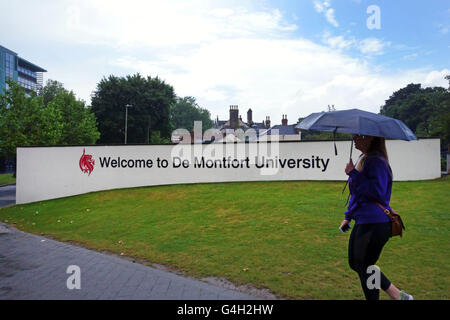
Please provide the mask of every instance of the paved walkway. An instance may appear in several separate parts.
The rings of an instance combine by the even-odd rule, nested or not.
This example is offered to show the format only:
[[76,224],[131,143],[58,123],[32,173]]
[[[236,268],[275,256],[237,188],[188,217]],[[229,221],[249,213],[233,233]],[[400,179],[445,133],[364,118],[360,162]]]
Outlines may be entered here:
[[[20,231],[6,224],[0,223],[0,299],[162,299],[175,300],[182,299],[191,300],[254,299],[258,298],[236,291],[211,285],[201,281],[176,275],[171,273],[136,263],[111,255],[101,253]],[[78,266],[80,270],[80,289],[67,289],[67,279],[74,276],[73,271],[67,274],[67,268],[72,265]],[[3,187],[0,190],[0,201],[4,201],[5,195],[11,192]]]
[[14,185],[6,185],[8,186],[4,186],[0,187],[0,208],[5,206],[14,205],[15,203],[16,186]]

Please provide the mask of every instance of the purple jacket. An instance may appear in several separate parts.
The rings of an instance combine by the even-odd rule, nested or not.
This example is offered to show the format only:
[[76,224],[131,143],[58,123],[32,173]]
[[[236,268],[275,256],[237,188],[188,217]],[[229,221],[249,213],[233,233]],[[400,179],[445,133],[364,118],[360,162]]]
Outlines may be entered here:
[[381,223],[390,221],[389,217],[383,211],[373,200],[377,201],[386,208],[390,209],[389,205],[392,188],[392,172],[390,167],[386,160],[380,154],[369,154],[365,161],[363,169],[361,172],[354,169],[349,173],[349,189],[351,194],[348,209],[345,213],[345,220],[355,220],[355,224]]

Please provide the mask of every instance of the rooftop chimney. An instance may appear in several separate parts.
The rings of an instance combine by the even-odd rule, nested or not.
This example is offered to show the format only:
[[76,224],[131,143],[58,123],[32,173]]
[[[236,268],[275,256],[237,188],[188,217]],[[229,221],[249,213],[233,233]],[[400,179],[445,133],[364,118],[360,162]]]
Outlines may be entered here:
[[287,126],[288,124],[287,115],[282,115],[282,124],[283,126]]
[[230,120],[229,118],[230,126],[231,128],[235,129],[239,127],[239,114],[238,105],[230,105]]
[[266,116],[265,126],[266,128],[270,128],[270,116]]
[[250,107],[249,110],[247,112],[247,123],[248,125],[252,125],[253,124],[252,117],[252,111]]

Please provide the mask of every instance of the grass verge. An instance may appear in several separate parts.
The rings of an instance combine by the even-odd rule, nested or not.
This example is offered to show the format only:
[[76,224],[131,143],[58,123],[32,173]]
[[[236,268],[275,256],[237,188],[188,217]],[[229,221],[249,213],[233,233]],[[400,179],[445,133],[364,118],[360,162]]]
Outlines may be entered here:
[[[175,185],[105,191],[0,209],[0,220],[32,233],[48,235],[63,241],[74,241],[92,249],[108,251],[171,267],[198,278],[211,276],[228,279],[237,285],[249,283],[258,288],[266,288],[280,297],[296,299],[364,299],[358,277],[349,267],[347,261],[347,247],[349,234],[340,234],[338,227],[343,218],[345,196],[341,194],[343,182],[300,181],[296,182],[257,182]],[[449,178],[430,181],[394,183],[391,205],[401,214],[407,228],[403,238],[392,238],[385,247],[377,264],[396,286],[413,294],[416,299],[450,299],[450,281],[448,266],[450,259],[450,215],[447,204],[450,197]]]
[[16,178],[14,178],[12,173],[8,173],[10,174],[0,174],[0,185],[15,183],[16,183]]

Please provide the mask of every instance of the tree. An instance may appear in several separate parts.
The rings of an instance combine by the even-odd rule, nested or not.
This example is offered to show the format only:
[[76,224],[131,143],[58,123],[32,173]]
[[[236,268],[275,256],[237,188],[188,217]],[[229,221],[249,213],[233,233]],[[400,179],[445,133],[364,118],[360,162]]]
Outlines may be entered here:
[[48,103],[47,107],[51,107],[60,111],[62,118],[62,133],[58,144],[67,145],[73,145],[94,144],[99,139],[100,134],[97,128],[97,124],[95,116],[91,111],[90,107],[86,107],[84,101],[77,100],[73,92],[64,91],[59,93]]
[[[422,88],[420,84],[410,84],[402,88],[392,94],[386,102],[381,108],[380,113],[387,116],[396,118],[403,121],[418,137],[439,137],[441,140],[441,146],[442,152],[446,151],[450,142],[450,87],[447,89],[442,87]],[[450,81],[450,74],[444,78]]]
[[394,92],[381,108],[380,113],[384,115],[402,120],[412,131],[421,136],[430,136],[434,135],[441,136],[443,132],[444,125],[443,120],[450,111],[450,94],[449,90],[441,87],[425,88],[421,88],[421,84],[409,84],[406,87]]
[[92,111],[91,107],[87,106],[83,100],[78,100],[73,92],[65,89],[62,83],[54,80],[48,80],[45,86],[40,90],[39,94],[42,98],[45,106],[50,106],[60,111],[62,116],[62,125],[63,127],[62,134],[57,144],[66,145],[94,144],[99,139],[100,134],[97,128],[97,124],[95,116]]
[[85,105],[84,101],[77,100],[73,92],[69,92],[57,81],[49,80],[44,88],[36,95],[33,91],[29,96],[22,87],[13,81],[8,80],[9,88],[4,95],[0,95],[0,131],[1,137],[0,146],[2,153],[12,156],[16,154],[16,147],[21,146],[85,144],[95,144],[99,137],[95,116]]
[[57,144],[60,140],[63,128],[61,111],[56,108],[52,105],[44,106],[42,97],[36,96],[33,92],[29,97],[22,87],[12,80],[7,81],[9,86],[4,95],[0,95],[0,147],[2,155],[11,156],[16,156],[16,147],[21,146],[52,145]]
[[385,101],[385,105],[381,107],[380,113],[387,116],[389,115],[391,117],[398,118],[398,114],[401,110],[397,106],[410,96],[421,91],[421,84],[415,84],[411,83],[404,88],[402,88],[392,94],[389,99]]
[[170,138],[171,132],[171,128],[169,120],[169,106],[175,103],[175,95],[173,87],[158,78],[153,78],[149,77],[145,78],[138,74],[130,76],[122,77],[111,76],[104,78],[99,82],[92,98],[92,109],[96,116],[98,121],[98,128],[101,134],[99,142],[105,144],[120,144],[124,143],[125,116],[125,105],[130,104],[132,107],[128,110],[127,133],[127,143],[149,143],[153,134],[152,131],[159,131],[161,138]]
[[202,132],[213,127],[213,122],[211,118],[210,112],[206,109],[200,107],[197,103],[195,97],[188,96],[183,98],[179,97],[176,98],[176,103],[171,107],[170,111],[170,115],[171,123],[174,129],[183,128],[192,131],[194,125],[194,121],[202,121]]
[[43,88],[39,90],[38,95],[42,96],[43,98],[44,104],[47,106],[49,102],[50,102],[60,93],[66,93],[67,91],[64,87],[62,83],[58,82],[59,81],[49,79],[46,84]]

